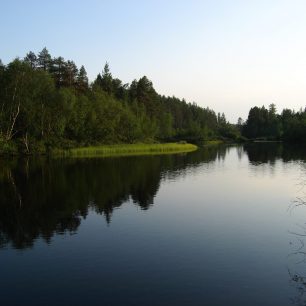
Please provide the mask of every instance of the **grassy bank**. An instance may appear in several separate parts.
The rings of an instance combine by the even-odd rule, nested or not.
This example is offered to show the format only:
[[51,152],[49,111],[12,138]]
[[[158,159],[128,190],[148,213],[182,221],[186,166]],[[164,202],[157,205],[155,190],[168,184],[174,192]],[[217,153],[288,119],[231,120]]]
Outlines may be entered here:
[[112,145],[94,146],[88,147],[74,148],[67,150],[58,149],[52,151],[52,156],[61,157],[74,157],[78,158],[87,157],[103,157],[118,156],[141,155],[164,154],[187,152],[195,151],[198,148],[195,145],[186,143],[165,143],[163,144],[130,144]]

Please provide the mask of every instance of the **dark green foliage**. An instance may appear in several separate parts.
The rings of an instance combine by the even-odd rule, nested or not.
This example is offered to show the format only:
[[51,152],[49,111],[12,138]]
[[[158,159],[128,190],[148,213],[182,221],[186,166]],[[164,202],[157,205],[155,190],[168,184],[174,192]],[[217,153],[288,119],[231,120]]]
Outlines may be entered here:
[[271,104],[268,111],[264,106],[260,108],[256,107],[252,108],[249,113],[248,118],[245,124],[241,126],[242,134],[246,137],[251,139],[255,139],[282,140],[294,142],[306,142],[306,110],[302,110],[296,113],[288,109],[284,109],[279,116],[276,112],[276,108],[274,104]]
[[24,61],[28,63],[33,69],[37,67],[37,57],[34,52],[30,51],[26,56],[24,59]]
[[[218,118],[213,111],[174,97],[167,97],[159,95],[155,90],[151,81],[145,76],[128,84],[123,84],[121,80],[112,76],[107,62],[102,72],[90,85],[84,65],[79,69],[73,61],[58,57],[52,58],[46,47],[37,55],[32,52],[28,53],[23,60],[17,59],[5,66],[0,61],[0,132],[1,148],[5,147],[7,152],[18,150],[25,153],[44,152],[53,147],[68,147],[95,144],[129,143],[174,140],[185,140],[195,142],[201,142],[214,138],[236,138],[238,130],[227,122],[223,114]],[[11,147],[8,143],[15,143]]]
[[68,87],[72,87],[72,86],[76,85],[77,81],[78,72],[78,68],[77,67],[73,61],[68,60],[65,64],[64,67],[64,85]]
[[100,88],[106,92],[106,93],[111,94],[113,93],[113,79],[111,74],[110,71],[108,63],[106,63],[103,70],[102,75],[100,73],[97,78],[96,83]]
[[85,66],[81,66],[81,67],[78,73],[77,78],[77,89],[80,91],[78,92],[85,93],[88,89],[88,80],[87,73],[84,67]]
[[55,83],[58,88],[64,85],[64,76],[65,66],[65,62],[63,57],[57,57],[59,58],[54,58],[52,62],[51,72],[55,81]]
[[275,105],[271,104],[268,110],[264,107],[252,107],[245,124],[240,117],[236,126],[227,121],[224,114],[217,114],[208,108],[203,108],[194,103],[188,103],[175,97],[160,96],[155,90],[151,81],[145,76],[128,84],[123,84],[121,80],[112,76],[107,62],[101,74],[90,85],[84,65],[79,69],[72,60],[65,61],[63,57],[52,58],[46,47],[38,55],[31,51],[22,60],[16,59],[6,66],[0,61],[0,154],[20,151],[26,153],[45,152],[54,147],[70,147],[83,145],[167,141],[187,141],[195,143],[201,143],[211,139],[233,140],[238,141],[245,137],[251,139],[283,140],[300,142],[306,140],[306,109],[296,112],[286,109],[278,116]]
[[306,140],[306,109],[300,111],[296,113],[290,110],[284,109],[281,116],[281,121],[283,129],[283,138],[288,141],[299,142],[303,141],[304,143]]
[[51,67],[52,62],[51,57],[48,50],[46,48],[42,48],[44,49],[38,54],[37,58],[38,68],[39,68],[45,71],[49,71]]

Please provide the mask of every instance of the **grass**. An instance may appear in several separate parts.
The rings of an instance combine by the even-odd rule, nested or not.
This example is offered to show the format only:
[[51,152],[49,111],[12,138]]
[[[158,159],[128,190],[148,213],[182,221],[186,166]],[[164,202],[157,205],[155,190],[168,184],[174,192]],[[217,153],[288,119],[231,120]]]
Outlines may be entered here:
[[192,144],[184,143],[165,143],[163,144],[130,144],[110,145],[94,146],[88,147],[74,148],[67,150],[58,149],[53,151],[52,154],[53,156],[64,157],[74,157],[78,158],[87,157],[101,157],[122,156],[143,155],[166,154],[186,152],[196,151],[198,147]]

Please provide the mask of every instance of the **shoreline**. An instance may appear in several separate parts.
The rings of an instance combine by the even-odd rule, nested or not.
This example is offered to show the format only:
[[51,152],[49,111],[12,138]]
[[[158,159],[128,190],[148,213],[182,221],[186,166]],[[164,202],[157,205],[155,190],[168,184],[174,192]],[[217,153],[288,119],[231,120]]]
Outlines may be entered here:
[[131,156],[152,155],[171,154],[182,153],[186,153],[194,151],[199,148],[195,145],[187,143],[164,143],[162,144],[130,144],[108,145],[93,146],[68,149],[55,149],[51,151],[50,156],[53,157],[60,157],[67,158],[65,157],[78,158],[112,157],[121,156]]

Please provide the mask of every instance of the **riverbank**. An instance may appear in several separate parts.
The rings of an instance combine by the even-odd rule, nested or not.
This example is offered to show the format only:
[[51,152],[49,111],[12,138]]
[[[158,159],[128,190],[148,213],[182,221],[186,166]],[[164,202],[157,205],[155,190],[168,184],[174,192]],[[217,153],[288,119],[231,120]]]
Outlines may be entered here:
[[94,146],[86,147],[74,148],[65,150],[63,149],[56,149],[51,151],[51,156],[58,157],[88,158],[89,157],[100,157],[123,156],[148,155],[166,154],[181,153],[185,153],[195,151],[198,147],[195,145],[187,143],[165,143],[161,144],[131,144],[109,145]]

